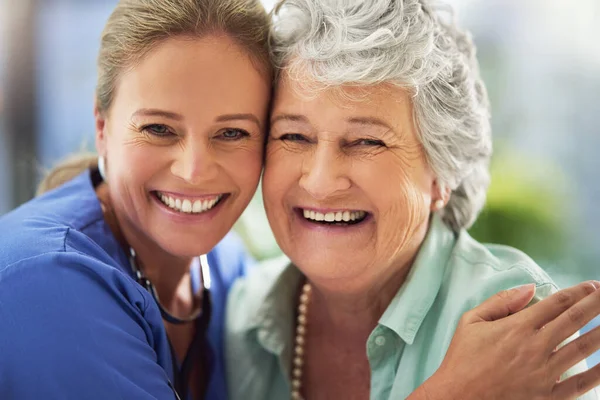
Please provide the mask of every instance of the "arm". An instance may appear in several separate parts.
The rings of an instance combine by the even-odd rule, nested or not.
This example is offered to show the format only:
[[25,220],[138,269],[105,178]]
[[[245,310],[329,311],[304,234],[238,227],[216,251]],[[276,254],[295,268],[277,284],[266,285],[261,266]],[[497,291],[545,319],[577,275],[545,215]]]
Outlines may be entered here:
[[51,399],[84,398],[92,400],[119,399],[175,399],[164,367],[171,358],[163,349],[168,349],[164,329],[147,321],[161,321],[155,307],[148,307],[149,302],[131,280],[115,269],[83,255],[71,253],[52,253],[25,260],[11,266],[0,282],[0,352],[2,359],[0,366],[0,392],[7,398],[38,398]]
[[496,399],[527,399],[538,398],[562,400],[569,399],[597,399],[593,388],[600,385],[600,365],[585,372],[581,369],[574,371],[575,375],[559,381],[559,377],[576,364],[582,361],[600,347],[600,331],[590,332],[561,347],[561,343],[573,335],[600,312],[600,282],[587,282],[557,293],[522,311],[534,296],[533,286],[502,292],[467,313],[463,316],[444,360],[437,372],[411,395],[407,400]]

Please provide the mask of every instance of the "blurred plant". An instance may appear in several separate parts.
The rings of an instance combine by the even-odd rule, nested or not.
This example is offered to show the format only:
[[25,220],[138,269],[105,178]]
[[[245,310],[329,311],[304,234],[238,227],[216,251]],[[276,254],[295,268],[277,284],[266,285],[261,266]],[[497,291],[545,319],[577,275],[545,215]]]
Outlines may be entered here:
[[569,231],[573,228],[572,222],[575,216],[569,205],[571,204],[567,195],[567,181],[563,173],[559,168],[548,161],[526,157],[512,151],[499,150],[496,154],[491,167],[492,180],[485,208],[470,231],[473,237],[482,242],[505,244],[522,250],[542,265],[555,264],[564,257],[571,247]]
[[252,255],[258,260],[262,260],[276,257],[282,254],[278,246],[268,223],[263,204],[261,185],[260,184],[255,195],[248,207],[233,228],[242,238],[246,246]]

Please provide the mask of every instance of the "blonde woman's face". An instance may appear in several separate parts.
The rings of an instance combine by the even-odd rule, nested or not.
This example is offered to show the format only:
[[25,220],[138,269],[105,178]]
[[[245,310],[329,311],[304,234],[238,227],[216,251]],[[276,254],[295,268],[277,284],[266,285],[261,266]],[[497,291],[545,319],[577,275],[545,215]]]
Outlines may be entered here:
[[123,230],[133,246],[157,247],[175,256],[193,256],[208,252],[223,238],[244,210],[255,192],[262,168],[263,146],[270,91],[270,83],[264,73],[259,72],[243,50],[227,37],[210,36],[200,39],[169,39],[156,47],[137,65],[120,77],[111,109],[105,117],[97,113],[97,146],[99,154],[106,157],[107,179],[112,202]]
[[434,174],[430,169],[414,128],[410,96],[403,90],[384,85],[360,89],[348,87],[342,90],[349,98],[341,97],[330,91],[311,93],[294,81],[284,78],[276,90],[263,181],[263,193],[268,218],[277,240],[282,249],[311,280],[351,290],[376,279],[382,280],[410,261],[415,254],[426,232],[434,198],[437,194]]

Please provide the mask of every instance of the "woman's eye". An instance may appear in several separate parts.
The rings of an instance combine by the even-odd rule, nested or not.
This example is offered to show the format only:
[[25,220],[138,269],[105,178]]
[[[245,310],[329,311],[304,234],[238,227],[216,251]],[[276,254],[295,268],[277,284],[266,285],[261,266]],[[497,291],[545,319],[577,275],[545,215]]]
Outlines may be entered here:
[[295,142],[308,141],[308,139],[303,135],[301,134],[291,133],[289,134],[284,134],[279,137],[279,140],[286,141],[291,141]]
[[168,136],[172,134],[167,126],[160,124],[152,124],[150,125],[144,126],[142,130],[151,134],[155,136],[163,137]]
[[227,128],[229,129],[224,129],[221,134],[222,138],[226,140],[237,140],[250,135],[245,131],[240,129]]
[[374,147],[385,147],[385,143],[383,141],[375,139],[360,139],[353,143],[356,145]]

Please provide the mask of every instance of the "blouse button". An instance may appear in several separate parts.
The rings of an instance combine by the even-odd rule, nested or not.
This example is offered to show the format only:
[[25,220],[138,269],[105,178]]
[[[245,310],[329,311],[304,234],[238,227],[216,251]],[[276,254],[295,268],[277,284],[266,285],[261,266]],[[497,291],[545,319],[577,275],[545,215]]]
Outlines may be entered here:
[[385,337],[383,336],[377,336],[375,340],[376,345],[381,346],[385,345],[386,341]]

